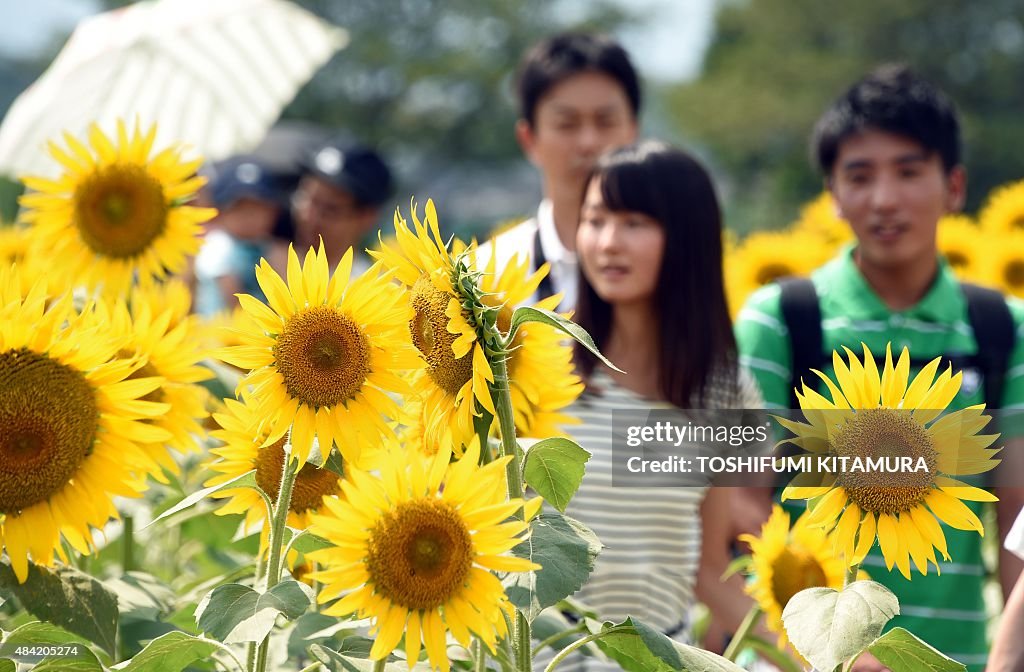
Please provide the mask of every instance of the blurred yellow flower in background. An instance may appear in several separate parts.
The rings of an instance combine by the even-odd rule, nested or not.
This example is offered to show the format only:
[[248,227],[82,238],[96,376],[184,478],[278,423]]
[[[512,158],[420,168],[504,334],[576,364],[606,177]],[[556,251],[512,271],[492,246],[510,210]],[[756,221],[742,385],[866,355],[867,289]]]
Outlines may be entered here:
[[183,161],[176,146],[152,155],[155,126],[144,133],[137,125],[130,137],[123,122],[119,122],[115,139],[110,139],[94,124],[90,129],[88,146],[66,133],[64,138],[67,149],[50,142],[49,151],[65,170],[57,180],[30,176],[22,179],[30,191],[19,200],[26,209],[22,218],[33,225],[32,248],[54,262],[49,271],[60,276],[67,287],[83,286],[124,297],[135,279],[143,284],[185,269],[188,256],[196,254],[200,243],[201,223],[213,217],[215,210],[184,205],[205,182],[195,174],[201,160]]

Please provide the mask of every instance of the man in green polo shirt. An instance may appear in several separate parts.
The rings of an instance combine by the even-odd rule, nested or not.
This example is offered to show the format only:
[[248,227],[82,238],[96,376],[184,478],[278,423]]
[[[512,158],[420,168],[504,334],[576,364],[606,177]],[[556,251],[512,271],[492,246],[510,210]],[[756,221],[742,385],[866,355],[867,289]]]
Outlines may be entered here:
[[[857,242],[812,274],[811,285],[817,297],[823,355],[846,346],[859,353],[862,341],[875,353],[882,353],[891,341],[894,354],[908,346],[913,360],[976,355],[979,350],[963,289],[935,247],[937,223],[944,214],[959,210],[965,197],[966,175],[960,160],[960,133],[955,110],[945,95],[904,67],[883,66],[857,83],[829,107],[816,126],[813,142],[815,155],[842,217],[850,223]],[[982,591],[985,575],[979,534],[944,528],[952,562],[941,564],[942,576],[916,574],[909,582],[895,569],[887,571],[877,544],[862,566],[873,579],[889,586],[900,599],[901,615],[890,623],[908,629],[973,671],[982,672],[987,656],[986,631],[987,617]],[[791,408],[793,343],[780,302],[780,285],[772,284],[754,293],[742,310],[735,328],[742,361],[758,379],[768,408]],[[1024,307],[1012,299],[1008,304],[1006,363],[999,400],[984,400],[985,386],[977,370],[966,370],[960,393],[949,407],[955,409],[986,401],[1007,410],[1024,409],[1024,340],[1016,337],[1024,324]],[[1005,533],[1021,508],[1020,490],[1000,489],[996,516],[1000,533]],[[999,576],[1008,595],[1021,565],[1011,554],[1003,554]],[[1004,462],[1020,462],[1024,451],[1019,438],[1002,441]],[[858,661],[857,671],[885,669],[866,655]],[[817,367],[832,377],[830,362],[822,356]],[[981,504],[965,502],[980,514]]]

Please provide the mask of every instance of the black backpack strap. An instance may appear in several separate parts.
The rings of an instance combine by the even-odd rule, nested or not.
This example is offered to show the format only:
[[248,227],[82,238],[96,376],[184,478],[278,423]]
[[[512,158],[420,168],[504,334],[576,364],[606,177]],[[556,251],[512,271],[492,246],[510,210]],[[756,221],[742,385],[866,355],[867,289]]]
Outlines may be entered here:
[[816,386],[812,381],[817,378],[810,369],[820,369],[824,360],[824,354],[821,313],[817,294],[811,279],[792,277],[779,280],[780,292],[780,310],[782,318],[788,330],[791,355],[791,376],[789,386],[790,399],[788,408],[799,408],[795,392],[802,379],[812,386]]
[[[547,261],[542,246],[540,232],[540,223],[538,219],[538,224],[533,241],[533,270],[539,269]],[[551,296],[555,293],[552,284],[550,270],[540,281],[537,291],[538,300],[542,300]]]
[[1000,408],[1006,371],[1016,339],[1015,328],[1012,315],[1003,295],[998,291],[969,283],[961,283],[961,289],[967,303],[967,316],[974,333],[978,349],[976,360],[982,374],[986,407],[990,409]]

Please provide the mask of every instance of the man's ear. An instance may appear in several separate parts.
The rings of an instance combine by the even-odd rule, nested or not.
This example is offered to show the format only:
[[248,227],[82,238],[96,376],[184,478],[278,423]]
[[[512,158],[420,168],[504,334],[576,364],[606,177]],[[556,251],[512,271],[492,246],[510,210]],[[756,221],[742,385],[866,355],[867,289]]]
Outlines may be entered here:
[[523,153],[532,163],[537,164],[534,156],[535,138],[535,134],[534,130],[528,121],[524,119],[517,119],[515,126],[515,137]]
[[832,202],[833,210],[836,216],[841,219],[845,219],[839,200],[836,196],[834,187],[836,187],[831,175],[824,177],[823,184],[824,191],[828,191],[832,198]]
[[966,169],[961,165],[957,165],[951,169],[946,177],[947,187],[947,196],[946,207],[947,211],[952,213],[959,212],[963,208],[966,197],[966,192],[967,178]]

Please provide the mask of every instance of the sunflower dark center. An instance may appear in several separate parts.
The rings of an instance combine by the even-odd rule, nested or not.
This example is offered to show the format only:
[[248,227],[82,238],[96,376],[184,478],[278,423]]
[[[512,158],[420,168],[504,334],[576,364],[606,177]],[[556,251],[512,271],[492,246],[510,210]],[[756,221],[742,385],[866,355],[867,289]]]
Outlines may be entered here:
[[91,250],[100,255],[118,258],[132,258],[144,252],[156,238],[162,234],[167,224],[168,209],[162,185],[140,166],[115,163],[102,168],[83,180],[74,193],[74,219],[82,239]]
[[0,513],[14,514],[48,498],[65,486],[91,451],[95,440],[99,417],[94,390],[82,373],[41,354],[25,349],[0,352]]
[[963,269],[968,265],[969,259],[964,253],[957,251],[948,251],[946,254],[946,258],[950,266],[951,266],[955,269]]
[[1013,260],[1005,265],[1003,272],[1004,280],[1007,286],[1016,288],[1024,286],[1024,260]]
[[[874,460],[885,468],[854,472],[849,466],[838,475],[837,483],[846,489],[849,498],[865,511],[892,514],[908,510],[921,503],[931,490],[936,476],[937,454],[932,441],[924,427],[913,419],[909,411],[885,408],[858,411],[846,424],[835,439],[832,448],[835,455]],[[924,459],[927,470],[916,470],[920,458]],[[905,468],[904,458],[910,458],[910,468]]]
[[454,397],[472,377],[472,352],[468,353],[459,359],[455,357],[452,346],[457,339],[457,335],[450,333],[447,328],[449,319],[445,314],[450,298],[448,294],[434,287],[427,277],[422,277],[412,287],[412,303],[414,310],[414,316],[410,322],[410,333],[414,344],[423,356],[427,365],[427,373],[437,386]]
[[[290,508],[292,512],[300,514],[321,507],[323,496],[331,496],[339,494],[338,475],[326,468],[319,469],[308,463],[302,466],[295,478]],[[270,496],[271,500],[276,501],[279,493],[284,463],[284,443],[286,439],[282,437],[278,442],[260,448],[254,461],[256,482],[262,490]]]
[[776,280],[782,277],[788,276],[793,274],[793,269],[785,264],[777,263],[768,263],[757,269],[755,276],[755,281],[759,286],[767,284]]
[[349,400],[360,390],[370,371],[370,348],[366,336],[354,321],[334,308],[327,306],[316,306],[303,309],[288,320],[273,349],[277,367],[283,378],[285,386],[290,396],[311,407],[331,407]]
[[822,567],[812,555],[800,550],[785,548],[772,564],[772,593],[778,605],[783,608],[794,595],[803,590],[809,588],[827,585],[827,577]]
[[459,514],[448,504],[440,500],[418,500],[404,503],[384,515],[371,532],[366,560],[367,569],[377,592],[397,604],[413,610],[431,610],[443,605],[462,589],[472,566],[473,548],[469,532]]

